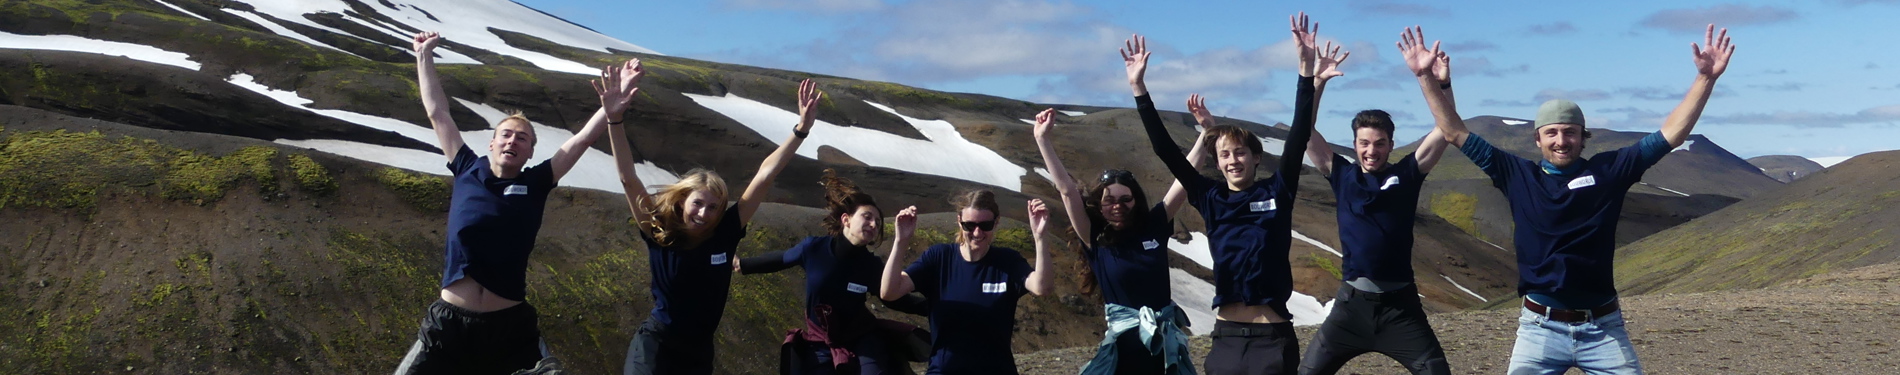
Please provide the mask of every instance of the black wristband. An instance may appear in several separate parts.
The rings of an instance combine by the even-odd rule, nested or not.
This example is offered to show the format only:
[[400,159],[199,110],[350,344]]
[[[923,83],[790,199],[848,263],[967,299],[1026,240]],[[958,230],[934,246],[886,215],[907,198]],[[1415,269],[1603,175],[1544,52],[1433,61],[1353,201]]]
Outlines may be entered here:
[[624,123],[625,119],[623,118],[622,120],[617,122],[615,121],[609,121],[608,124],[611,125],[620,125]]
[[1439,87],[1442,90],[1447,90],[1451,88],[1451,84],[1449,81],[1445,81],[1440,84]]
[[795,129],[793,132],[794,136],[800,139],[806,139],[809,135],[809,131],[799,131]]

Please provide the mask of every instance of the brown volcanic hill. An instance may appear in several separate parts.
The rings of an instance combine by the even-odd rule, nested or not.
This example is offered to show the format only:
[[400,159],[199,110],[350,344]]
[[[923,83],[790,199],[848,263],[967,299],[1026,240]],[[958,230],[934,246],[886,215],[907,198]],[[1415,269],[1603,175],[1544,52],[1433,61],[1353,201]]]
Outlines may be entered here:
[[1619,249],[1617,270],[1620,287],[1629,294],[1693,292],[1763,287],[1832,271],[1900,260],[1900,233],[1893,224],[1900,221],[1900,174],[1893,167],[1900,164],[1900,152],[1890,151],[1862,155],[1794,182],[1785,187],[1736,204]]
[[1763,170],[1763,173],[1784,183],[1788,183],[1805,177],[1825,168],[1819,164],[1805,157],[1790,155],[1767,155],[1746,159],[1749,163]]

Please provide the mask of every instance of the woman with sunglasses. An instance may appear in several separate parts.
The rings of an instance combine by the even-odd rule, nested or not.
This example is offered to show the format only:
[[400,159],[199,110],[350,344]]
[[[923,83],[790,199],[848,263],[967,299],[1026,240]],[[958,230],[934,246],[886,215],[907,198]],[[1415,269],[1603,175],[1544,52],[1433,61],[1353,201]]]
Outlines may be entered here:
[[[1299,367],[1299,348],[1286,304],[1293,288],[1289,258],[1292,210],[1302,168],[1302,160],[1313,126],[1318,91],[1327,79],[1341,74],[1334,68],[1347,57],[1336,48],[1316,48],[1314,29],[1310,28],[1303,12],[1290,18],[1291,30],[1298,45],[1301,64],[1292,124],[1276,173],[1268,179],[1255,181],[1264,146],[1258,137],[1246,130],[1229,125],[1208,128],[1206,137],[1213,137],[1222,182],[1201,176],[1199,170],[1184,160],[1162,124],[1152,102],[1141,87],[1135,87],[1138,109],[1154,150],[1186,191],[1190,201],[1203,216],[1214,260],[1216,321],[1212,346],[1202,367],[1210,374],[1294,374]],[[1131,84],[1139,82],[1150,54],[1142,44],[1131,42],[1123,54]]]
[[932,353],[927,374],[1018,374],[1010,347],[1018,301],[1025,294],[1046,295],[1054,291],[1052,260],[1046,249],[1045,233],[1049,212],[1040,199],[1029,201],[1027,209],[1036,249],[1034,268],[1015,250],[992,246],[999,211],[994,193],[986,190],[972,190],[957,195],[953,200],[960,229],[957,243],[932,245],[909,267],[898,268],[917,225],[917,207],[909,207],[896,214],[894,247],[884,268],[880,298],[892,302],[915,290],[929,300]]
[[[1104,171],[1094,186],[1083,194],[1059,158],[1050,135],[1054,127],[1054,108],[1037,114],[1033,135],[1053,180],[1071,221],[1071,229],[1079,241],[1071,243],[1071,248],[1082,254],[1085,266],[1080,268],[1083,294],[1101,291],[1108,328],[1095,357],[1082,368],[1081,374],[1192,374],[1194,370],[1186,345],[1187,318],[1172,301],[1167,240],[1173,233],[1172,219],[1186,201],[1185,191],[1179,183],[1172,184],[1161,203],[1151,207],[1143,190],[1130,171],[1114,169]],[[1189,110],[1203,126],[1212,126],[1213,119],[1206,111],[1200,96],[1194,94],[1188,101]],[[1198,139],[1187,160],[1198,167],[1203,137]],[[1131,84],[1139,92],[1146,92],[1137,76]],[[1161,324],[1144,325],[1143,320]]]

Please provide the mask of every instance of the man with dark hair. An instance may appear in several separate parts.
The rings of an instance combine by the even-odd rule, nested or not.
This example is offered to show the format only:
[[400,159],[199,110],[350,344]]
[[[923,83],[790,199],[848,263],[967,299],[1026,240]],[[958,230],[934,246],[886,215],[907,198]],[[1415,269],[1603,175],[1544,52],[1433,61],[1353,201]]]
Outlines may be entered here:
[[[1318,132],[1314,132],[1307,148],[1307,156],[1319,170],[1326,171],[1336,199],[1338,227],[1344,251],[1342,272],[1343,282],[1335,298],[1332,310],[1309,346],[1298,373],[1303,374],[1333,374],[1354,357],[1369,352],[1383,353],[1417,374],[1449,374],[1449,369],[1442,347],[1426,318],[1412,272],[1413,223],[1423,181],[1447,148],[1443,135],[1435,130],[1423,138],[1415,152],[1394,163],[1388,163],[1393,144],[1394,125],[1388,112],[1374,109],[1359,112],[1351,122],[1356,162],[1331,151],[1331,147]],[[1442,90],[1449,96],[1449,87],[1426,83],[1428,72],[1438,80],[1449,82],[1449,68],[1441,64],[1435,72],[1432,65],[1410,67],[1421,77],[1421,87],[1428,95]],[[1436,51],[1400,46],[1405,58],[1436,59]]]
[[[1515,346],[1509,367],[1510,374],[1561,374],[1574,366],[1594,374],[1639,374],[1643,372],[1626,330],[1613,279],[1616,226],[1626,194],[1648,168],[1686,141],[1735,49],[1723,29],[1718,37],[1713,24],[1708,27],[1703,45],[1691,44],[1698,75],[1682,101],[1665,119],[1662,129],[1627,147],[1581,158],[1587,134],[1583,112],[1573,101],[1551,99],[1539,108],[1535,122],[1536,143],[1544,160],[1535,163],[1497,149],[1465,127],[1448,95],[1426,94],[1440,132],[1492,178],[1494,186],[1503,192],[1512,207],[1520,279],[1517,291],[1524,296]],[[1416,31],[1407,34],[1408,41],[1423,43]],[[1449,83],[1433,82],[1447,88]]]

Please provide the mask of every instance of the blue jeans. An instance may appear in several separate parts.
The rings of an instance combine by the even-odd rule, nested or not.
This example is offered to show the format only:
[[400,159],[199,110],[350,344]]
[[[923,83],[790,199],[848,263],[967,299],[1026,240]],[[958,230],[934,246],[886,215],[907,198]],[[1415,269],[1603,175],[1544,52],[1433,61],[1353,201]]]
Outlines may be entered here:
[[1510,361],[1508,373],[1512,375],[1543,374],[1561,374],[1573,367],[1583,370],[1587,374],[1643,374],[1641,367],[1624,325],[1621,311],[1598,317],[1591,321],[1582,323],[1551,322],[1548,318],[1520,307],[1521,313],[1516,341]]

